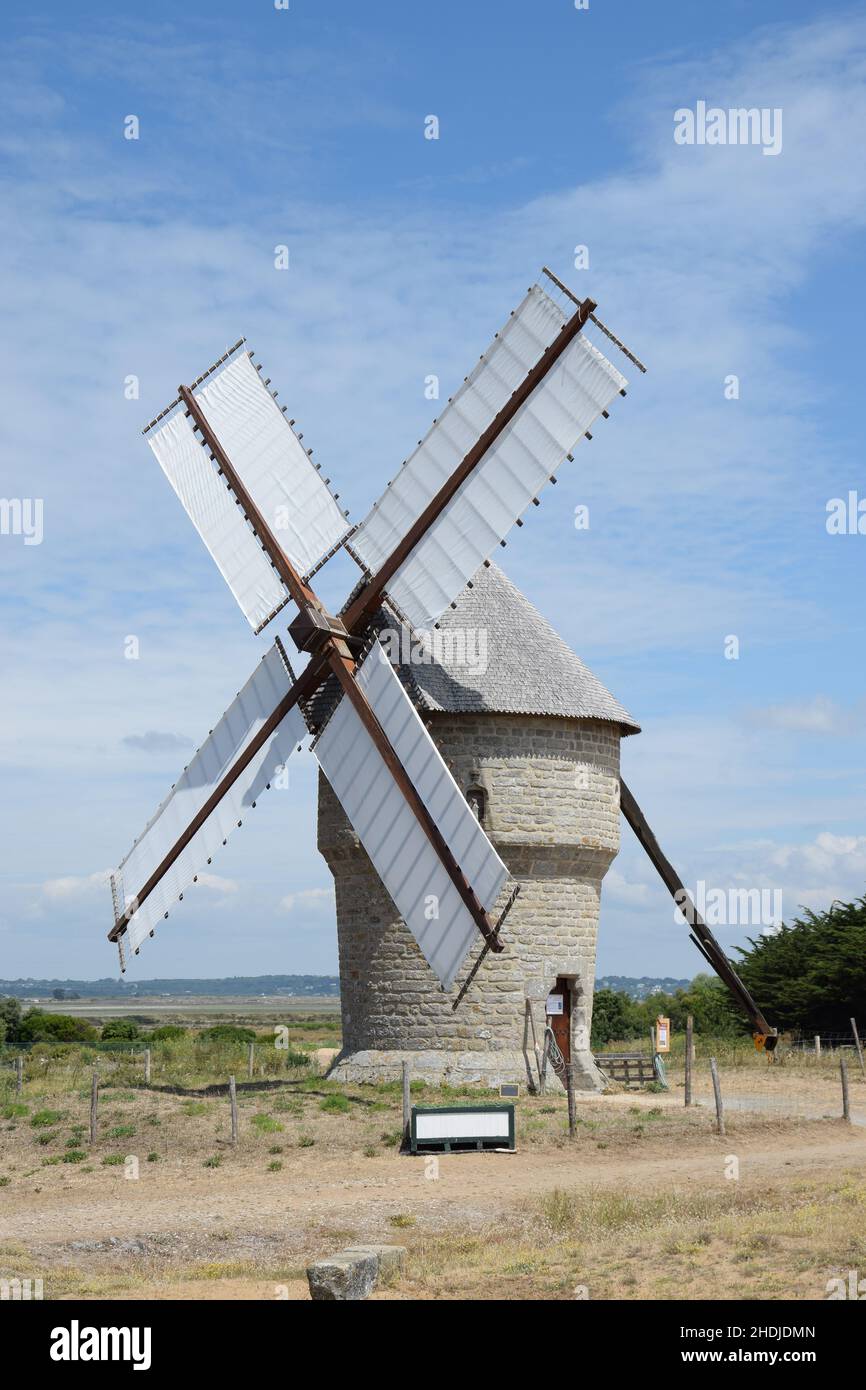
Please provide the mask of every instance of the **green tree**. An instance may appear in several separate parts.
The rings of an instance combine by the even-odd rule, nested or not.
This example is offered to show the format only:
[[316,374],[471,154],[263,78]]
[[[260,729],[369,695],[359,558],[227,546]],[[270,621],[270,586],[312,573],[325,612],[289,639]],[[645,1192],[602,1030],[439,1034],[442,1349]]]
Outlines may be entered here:
[[20,1001],[15,996],[11,996],[0,999],[0,1041],[6,1040],[10,1044],[21,1041],[20,1034],[21,1017],[22,1013]]
[[27,1042],[54,1041],[59,1042],[88,1042],[95,1041],[97,1037],[96,1029],[83,1019],[60,1014],[48,1014],[39,1009],[33,1008],[22,1018],[16,1041]]
[[138,1024],[134,1020],[118,1018],[110,1020],[102,1027],[102,1041],[119,1040],[125,1040],[134,1041],[139,1039],[141,1035]]
[[599,1048],[613,1041],[629,1040],[637,1036],[639,1027],[638,1016],[638,1006],[625,992],[602,989],[597,991],[594,996],[592,1021],[591,1044],[592,1048]]
[[866,896],[850,903],[836,903],[821,914],[808,910],[773,934],[749,940],[749,948],[738,948],[744,957],[736,969],[774,1026],[809,1033],[850,1031],[850,1017],[862,1019],[866,1016]]

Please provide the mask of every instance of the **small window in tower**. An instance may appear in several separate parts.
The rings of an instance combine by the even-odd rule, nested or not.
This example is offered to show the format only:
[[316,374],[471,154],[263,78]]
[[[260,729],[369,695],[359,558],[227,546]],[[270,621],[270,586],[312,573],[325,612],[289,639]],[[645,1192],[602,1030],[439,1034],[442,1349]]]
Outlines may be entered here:
[[480,823],[484,822],[486,806],[486,795],[484,789],[476,785],[468,787],[466,794],[467,801]]

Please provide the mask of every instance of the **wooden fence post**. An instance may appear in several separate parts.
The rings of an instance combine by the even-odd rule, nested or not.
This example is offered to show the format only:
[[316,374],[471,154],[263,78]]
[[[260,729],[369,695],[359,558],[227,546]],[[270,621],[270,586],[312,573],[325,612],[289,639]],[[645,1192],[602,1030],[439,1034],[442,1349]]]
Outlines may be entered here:
[[574,1074],[573,1063],[570,1062],[566,1064],[566,1084],[568,1108],[568,1114],[569,1136],[574,1139],[576,1131],[576,1116],[574,1082]]
[[718,1133],[723,1136],[726,1134],[724,1122],[723,1106],[716,1058],[710,1058],[710,1064],[714,1093],[717,1117]]
[[408,1139],[410,1130],[411,1116],[411,1100],[409,1070],[409,1063],[404,1059],[401,1064],[402,1082],[402,1106],[404,1138]]
[[95,1143],[97,1138],[98,1116],[98,1071],[94,1069],[92,1075],[90,1121],[90,1139],[91,1145]]
[[149,1087],[151,1082],[151,1051],[148,1047],[144,1053],[144,1084]]
[[815,1045],[815,1052],[816,1062],[821,1060],[821,1039],[820,1035],[815,1035],[814,1041]]
[[843,1110],[843,1119],[850,1124],[850,1102],[847,1063],[844,1055],[840,1055],[840,1071],[842,1088]]
[[19,1055],[16,1060],[16,1093],[20,1095],[22,1093],[23,1085],[23,1056]]
[[857,1051],[861,1072],[866,1077],[866,1063],[864,1063],[864,1053],[863,1048],[857,1027],[856,1020],[851,1018],[851,1025]]
[[249,1045],[248,1056],[248,1078],[252,1080],[254,1073],[254,1064],[255,1044],[251,1042]]
[[693,1016],[688,1014],[686,1025],[685,1079],[684,1096],[684,1101],[686,1108],[692,1104],[693,1033]]
[[230,1108],[231,1116],[231,1140],[232,1144],[237,1144],[238,1140],[238,1117],[235,1075],[230,1075],[229,1080]]

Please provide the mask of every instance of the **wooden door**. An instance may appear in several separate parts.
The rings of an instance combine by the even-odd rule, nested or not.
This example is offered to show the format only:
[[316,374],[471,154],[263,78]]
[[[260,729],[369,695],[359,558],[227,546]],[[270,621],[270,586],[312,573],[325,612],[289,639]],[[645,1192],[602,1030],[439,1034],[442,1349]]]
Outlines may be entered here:
[[569,1063],[571,1059],[571,985],[569,980],[559,977],[551,993],[555,997],[562,996],[562,1012],[551,1015],[550,1023],[557,1045],[565,1063]]

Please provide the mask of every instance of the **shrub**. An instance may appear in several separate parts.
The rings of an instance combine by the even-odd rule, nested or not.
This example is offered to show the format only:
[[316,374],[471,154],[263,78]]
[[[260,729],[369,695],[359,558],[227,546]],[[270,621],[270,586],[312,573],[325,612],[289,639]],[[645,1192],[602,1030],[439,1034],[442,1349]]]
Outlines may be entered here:
[[251,1123],[262,1133],[279,1132],[283,1131],[283,1125],[265,1113],[258,1113],[252,1117]]
[[104,1042],[112,1040],[125,1040],[129,1041],[139,1039],[141,1035],[138,1024],[132,1019],[117,1018],[109,1020],[102,1028],[101,1039]]
[[134,1136],[137,1128],[133,1125],[117,1125],[108,1130],[108,1138],[124,1138]]
[[63,1117],[61,1112],[48,1109],[44,1109],[34,1113],[30,1120],[31,1126],[45,1128],[55,1126]]
[[203,1166],[207,1168],[215,1168],[221,1166],[222,1160],[222,1155],[214,1155],[203,1161]]
[[117,1154],[113,1154],[103,1157],[102,1162],[103,1166],[121,1166],[124,1162],[124,1156]]
[[279,1160],[275,1160],[268,1164],[268,1171],[273,1172],[277,1172],[282,1170],[283,1166],[282,1162]]
[[87,1156],[83,1151],[77,1150],[69,1150],[61,1156],[64,1163],[79,1163],[84,1161]]
[[11,1182],[11,1178],[7,1176],[2,1176],[0,1179],[0,1187],[8,1186]]
[[24,1042],[52,1041],[59,1042],[93,1042],[97,1037],[96,1029],[84,1019],[60,1014],[48,1014],[39,1009],[32,1009],[21,1019],[17,1041]]
[[290,1068],[302,1068],[307,1067],[310,1063],[310,1059],[307,1054],[294,1050],[290,1050],[281,1054],[285,1061],[285,1065]]
[[159,1154],[155,1152],[150,1152],[147,1156],[147,1161],[152,1163],[159,1161]]
[[256,1041],[256,1035],[253,1030],[230,1024],[219,1024],[202,1031],[199,1035],[199,1041],[209,1043],[250,1043]]
[[338,1094],[334,1094],[324,1098],[320,1103],[319,1109],[327,1113],[347,1113],[350,1109],[350,1102],[344,1095]]
[[187,1036],[187,1029],[179,1025],[166,1024],[157,1028],[149,1035],[151,1040],[160,1042],[176,1040]]
[[27,1115],[29,1111],[29,1105],[22,1103],[14,1102],[5,1105],[0,1112],[5,1119],[10,1119]]
[[313,1136],[306,1134],[301,1134],[298,1139],[298,1146],[303,1148],[312,1147],[315,1143],[315,1139]]

